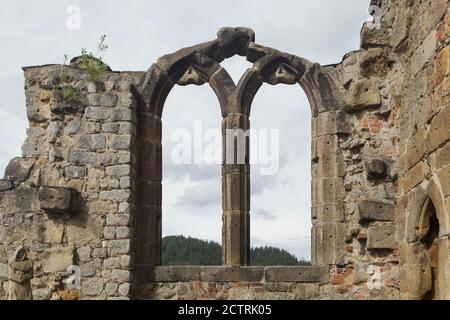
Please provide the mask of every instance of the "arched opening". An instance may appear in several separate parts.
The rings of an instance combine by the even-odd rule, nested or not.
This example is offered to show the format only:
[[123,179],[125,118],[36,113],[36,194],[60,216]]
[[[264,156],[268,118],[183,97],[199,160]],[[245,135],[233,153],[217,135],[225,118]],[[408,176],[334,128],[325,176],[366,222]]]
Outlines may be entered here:
[[420,240],[424,247],[429,260],[431,281],[429,291],[424,296],[424,300],[434,300],[439,299],[439,222],[435,208],[430,198],[428,198],[425,203],[422,212],[419,223],[419,228]]
[[[251,168],[251,260],[251,265],[290,265],[307,264],[311,258],[311,217],[310,213],[311,203],[311,113],[308,100],[301,87],[296,85],[290,86],[283,85],[271,86],[265,83],[259,90],[253,101],[250,120],[252,129],[250,138],[251,144],[250,156]],[[272,247],[277,249],[266,249],[266,254],[261,247]]]
[[214,93],[209,87],[188,86],[184,87],[176,86],[171,90],[165,103],[162,118],[162,261],[162,265],[221,265],[220,243],[221,235],[221,220],[222,216],[221,201],[221,126],[220,106]]

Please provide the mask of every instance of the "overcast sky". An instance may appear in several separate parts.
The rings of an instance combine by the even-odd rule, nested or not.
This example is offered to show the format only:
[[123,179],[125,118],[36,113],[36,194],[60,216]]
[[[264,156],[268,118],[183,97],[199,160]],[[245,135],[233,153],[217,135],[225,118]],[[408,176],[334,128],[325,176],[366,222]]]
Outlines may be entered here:
[[[27,124],[21,66],[61,63],[64,55],[77,56],[82,48],[94,49],[101,34],[106,34],[109,50],[103,57],[113,70],[145,71],[160,56],[187,46],[214,39],[219,28],[226,26],[242,26],[252,28],[256,33],[256,42],[324,64],[339,63],[345,53],[359,48],[359,34],[362,23],[368,19],[369,0],[237,0],[219,1],[205,0],[187,1],[183,0],[75,1],[32,1],[2,1],[0,13],[1,26],[0,31],[0,171],[3,171],[9,159],[19,155]],[[310,259],[310,113],[308,101],[299,86],[269,86],[265,84],[256,97],[252,109],[252,129],[280,129],[280,171],[275,176],[262,176],[252,167],[252,245],[270,245],[284,248],[299,257]],[[220,128],[220,109],[216,98],[209,86],[195,87],[175,87],[167,100],[163,116],[164,130],[164,168],[163,231],[165,235],[181,234],[217,241],[221,240],[221,182],[219,165],[177,166],[170,163],[171,133],[178,128],[193,129],[193,121],[201,121],[204,128]],[[243,57],[233,57],[222,64],[237,82],[240,76],[250,65]],[[81,29],[71,31],[66,27],[67,9],[70,5],[78,5],[81,10]]]

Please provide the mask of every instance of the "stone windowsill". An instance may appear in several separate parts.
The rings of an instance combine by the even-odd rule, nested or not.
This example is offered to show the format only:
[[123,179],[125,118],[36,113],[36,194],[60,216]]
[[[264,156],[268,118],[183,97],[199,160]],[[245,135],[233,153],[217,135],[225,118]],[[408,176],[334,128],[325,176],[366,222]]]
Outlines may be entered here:
[[159,266],[151,269],[149,277],[149,281],[154,282],[184,282],[193,281],[216,282],[288,282],[311,283],[326,283],[329,279],[329,269],[325,266],[300,266],[286,267],[282,266],[274,267],[250,267],[244,266],[240,267],[220,266]]

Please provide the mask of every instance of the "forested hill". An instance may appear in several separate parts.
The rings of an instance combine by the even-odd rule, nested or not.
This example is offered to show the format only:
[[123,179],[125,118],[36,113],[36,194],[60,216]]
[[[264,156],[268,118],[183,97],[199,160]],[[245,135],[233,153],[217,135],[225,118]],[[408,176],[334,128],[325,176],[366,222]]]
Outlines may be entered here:
[[[162,259],[163,265],[221,265],[221,245],[215,242],[196,239],[191,237],[187,238],[183,236],[169,236],[163,238],[162,245]],[[304,260],[299,260],[285,250],[272,247],[251,248],[251,265],[256,266],[283,266],[310,265],[310,263]]]

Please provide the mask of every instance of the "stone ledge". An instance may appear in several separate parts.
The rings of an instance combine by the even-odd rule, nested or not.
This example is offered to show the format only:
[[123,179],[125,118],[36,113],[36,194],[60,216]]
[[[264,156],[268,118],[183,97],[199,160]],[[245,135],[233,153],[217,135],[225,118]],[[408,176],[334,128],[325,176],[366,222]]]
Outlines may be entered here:
[[240,267],[216,266],[157,266],[150,272],[149,281],[154,282],[183,282],[194,281],[217,282],[287,282],[310,283],[323,283],[328,281],[329,277],[329,271],[327,267],[313,266],[297,266],[287,267],[283,266],[269,267],[248,266]]
[[295,266],[291,267],[265,267],[265,281],[270,282],[289,282],[312,283],[323,283],[328,281],[329,277],[329,272],[328,267],[314,266]]

